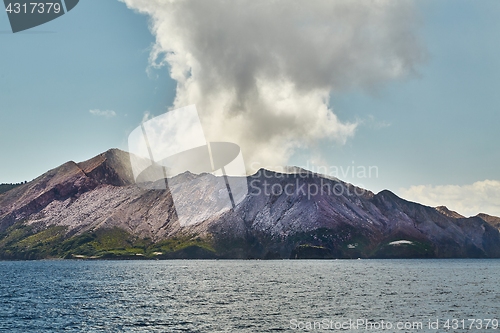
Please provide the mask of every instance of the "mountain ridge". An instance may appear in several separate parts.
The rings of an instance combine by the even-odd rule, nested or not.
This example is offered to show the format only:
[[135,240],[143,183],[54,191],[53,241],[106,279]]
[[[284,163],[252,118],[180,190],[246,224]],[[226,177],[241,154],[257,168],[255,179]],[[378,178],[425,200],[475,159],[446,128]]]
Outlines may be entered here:
[[[117,149],[111,149],[88,160],[78,163],[70,161],[41,175],[32,181],[0,194],[0,259],[33,259],[55,257],[85,258],[327,258],[500,257],[500,218],[482,214],[467,218],[444,207],[430,207],[404,200],[386,189],[376,194],[334,178],[324,177],[312,172],[280,173],[262,169],[247,178],[249,193],[234,209],[213,214],[203,210],[219,185],[215,176],[204,177],[200,175],[182,174],[169,181],[170,190],[150,190],[137,187],[134,183],[128,153]],[[177,191],[176,204],[185,204],[193,218],[202,216],[203,222],[189,226],[181,226],[178,220],[171,191]],[[264,193],[266,184],[272,188],[294,188],[292,194]],[[315,186],[322,191],[312,196],[301,193],[301,189]],[[342,189],[342,193],[323,193],[324,188]],[[184,181],[195,179],[199,187],[193,187]]]

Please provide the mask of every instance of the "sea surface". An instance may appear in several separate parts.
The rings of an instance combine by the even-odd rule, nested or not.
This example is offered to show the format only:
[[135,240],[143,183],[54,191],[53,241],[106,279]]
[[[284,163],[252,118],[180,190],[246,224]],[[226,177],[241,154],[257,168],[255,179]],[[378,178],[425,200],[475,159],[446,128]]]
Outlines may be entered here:
[[307,332],[330,332],[334,331],[371,332],[500,332],[500,260],[303,260],[262,261],[190,260],[160,261],[82,261],[61,260],[57,261],[0,262],[0,331],[13,333],[42,332]]

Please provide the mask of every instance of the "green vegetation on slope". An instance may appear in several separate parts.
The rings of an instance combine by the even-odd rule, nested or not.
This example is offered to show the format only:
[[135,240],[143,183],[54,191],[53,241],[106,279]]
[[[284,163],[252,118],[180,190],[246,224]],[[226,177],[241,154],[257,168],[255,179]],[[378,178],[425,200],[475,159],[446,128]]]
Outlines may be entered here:
[[21,223],[17,223],[2,233],[0,233],[0,259],[35,259],[48,258],[57,256],[57,248],[64,236],[65,229],[64,227],[52,226],[40,232],[35,232],[32,226],[28,226]]
[[32,226],[20,222],[15,224],[0,234],[0,259],[15,260],[27,260],[53,258],[83,259],[190,259],[233,258],[248,259],[252,258],[275,259],[287,258],[296,259],[371,258],[423,258],[436,257],[431,244],[413,240],[398,241],[404,238],[393,238],[393,242],[385,241],[375,246],[368,239],[351,227],[342,226],[334,230],[322,228],[310,232],[298,233],[284,239],[273,239],[255,235],[242,239],[204,239],[194,236],[182,236],[156,242],[148,238],[139,238],[119,228],[100,229],[68,237],[66,227],[52,226],[44,230],[37,230]]
[[68,238],[65,227],[53,226],[37,233],[32,226],[27,226],[22,223],[17,223],[0,234],[0,259],[28,260],[49,258],[102,259],[142,259],[165,258],[215,258],[214,250],[210,242],[199,238],[175,238],[155,243],[150,239],[137,238],[123,230],[118,228],[102,229],[73,236]]

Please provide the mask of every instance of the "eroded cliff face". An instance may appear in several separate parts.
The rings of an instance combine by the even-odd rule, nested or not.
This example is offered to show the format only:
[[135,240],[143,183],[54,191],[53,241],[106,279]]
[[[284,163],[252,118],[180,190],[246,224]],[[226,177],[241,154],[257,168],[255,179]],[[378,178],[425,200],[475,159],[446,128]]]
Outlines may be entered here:
[[[338,258],[455,257],[500,257],[499,218],[481,214],[475,217],[466,218],[443,207],[434,208],[406,201],[387,190],[376,194],[343,182],[299,169],[290,174],[283,174],[262,170],[247,178],[249,193],[234,209],[221,210],[214,214],[205,208],[210,206],[222,183],[214,176],[182,174],[169,181],[170,190],[153,190],[141,189],[134,184],[128,153],[114,149],[81,163],[69,162],[29,182],[0,195],[0,258],[78,257],[173,258],[179,257],[222,258]],[[178,221],[171,192],[176,193],[176,204],[191,208],[183,211],[204,222],[182,227]]]
[[495,228],[500,229],[500,218],[495,216],[491,216],[483,213],[481,213],[476,216],[478,217],[485,221],[489,224]]

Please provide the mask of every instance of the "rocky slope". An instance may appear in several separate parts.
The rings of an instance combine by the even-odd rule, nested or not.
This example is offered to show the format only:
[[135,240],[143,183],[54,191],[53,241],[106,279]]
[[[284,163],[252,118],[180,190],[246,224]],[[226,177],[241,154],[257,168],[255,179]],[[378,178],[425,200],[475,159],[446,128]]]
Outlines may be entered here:
[[495,228],[500,229],[500,218],[498,217],[492,216],[482,213],[481,213],[476,216],[478,217],[485,221]]
[[[434,208],[406,201],[387,190],[375,194],[335,179],[331,179],[299,169],[288,175],[262,170],[247,179],[250,193],[233,209],[220,210],[215,215],[206,210],[222,190],[219,179],[215,176],[182,174],[169,181],[170,190],[150,190],[137,187],[133,182],[128,153],[114,149],[81,163],[69,162],[44,174],[31,182],[21,185],[0,195],[0,259],[31,259],[51,257],[82,258],[333,258],[500,257],[500,219],[483,214],[468,219],[443,207]],[[176,205],[184,205],[192,218],[202,216],[204,221],[195,225],[180,226],[171,193],[176,193]]]

